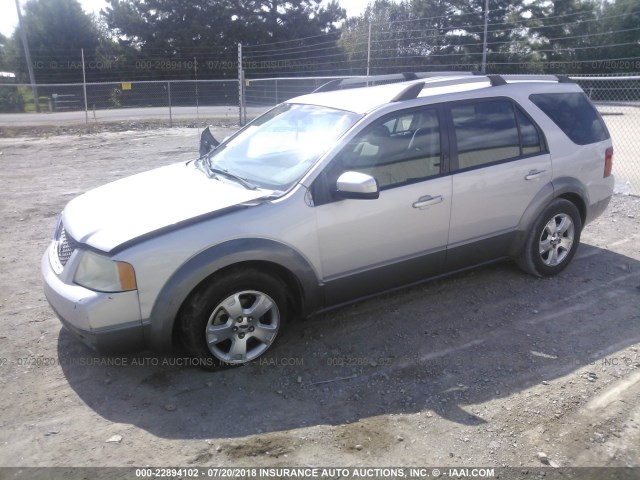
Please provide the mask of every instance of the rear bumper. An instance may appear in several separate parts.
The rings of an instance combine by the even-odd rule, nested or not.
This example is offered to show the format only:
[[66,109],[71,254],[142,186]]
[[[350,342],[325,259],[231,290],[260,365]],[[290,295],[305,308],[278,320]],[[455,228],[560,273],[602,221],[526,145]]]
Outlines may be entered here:
[[128,352],[143,350],[146,346],[138,299],[137,291],[113,293],[96,292],[74,284],[67,283],[51,268],[48,250],[41,260],[41,269],[44,282],[44,293],[50,305],[65,327],[78,339],[94,350],[105,353]]
[[585,225],[589,223],[604,213],[612,197],[609,196],[595,203],[590,205],[587,212],[587,217],[585,223]]

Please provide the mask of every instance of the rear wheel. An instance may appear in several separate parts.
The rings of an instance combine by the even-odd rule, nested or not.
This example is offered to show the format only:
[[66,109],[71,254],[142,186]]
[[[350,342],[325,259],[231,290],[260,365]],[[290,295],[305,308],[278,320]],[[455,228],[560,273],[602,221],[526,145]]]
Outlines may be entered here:
[[237,271],[215,278],[195,291],[187,302],[181,313],[181,325],[183,342],[187,350],[203,367],[214,369],[224,366],[239,365],[250,362],[258,358],[272,346],[287,318],[288,313],[284,285],[279,279],[257,270],[249,269]]
[[580,215],[575,205],[566,199],[555,199],[539,217],[530,232],[524,249],[517,261],[518,265],[526,272],[538,276],[553,276],[565,269],[571,261],[579,244],[582,224]]

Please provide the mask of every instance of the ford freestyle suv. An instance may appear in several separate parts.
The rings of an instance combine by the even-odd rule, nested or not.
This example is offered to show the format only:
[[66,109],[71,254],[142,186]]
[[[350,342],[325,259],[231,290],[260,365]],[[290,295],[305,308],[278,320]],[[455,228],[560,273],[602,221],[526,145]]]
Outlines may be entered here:
[[496,260],[511,258],[526,272],[539,276],[554,276],[568,266],[578,247],[582,228],[605,210],[613,191],[612,142],[604,122],[580,87],[564,77],[405,74],[366,78],[366,89],[361,78],[332,81],[315,92],[277,105],[220,144],[205,129],[199,158],[118,180],[74,198],[64,209],[41,265],[47,299],[64,324],[81,341],[102,352],[141,349],[167,350],[183,344],[190,357],[205,367],[251,362],[270,348],[287,322],[368,296]]

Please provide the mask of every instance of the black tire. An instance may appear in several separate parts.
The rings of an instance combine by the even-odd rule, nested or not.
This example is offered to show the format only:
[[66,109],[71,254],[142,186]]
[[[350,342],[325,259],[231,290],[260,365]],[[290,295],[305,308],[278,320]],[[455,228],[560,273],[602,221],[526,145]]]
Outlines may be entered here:
[[541,277],[546,277],[556,275],[565,269],[571,261],[579,245],[582,223],[578,208],[571,202],[564,199],[555,199],[542,213],[538,218],[530,231],[522,253],[516,260],[519,267],[527,273]]
[[179,316],[181,339],[186,350],[199,366],[208,370],[213,370],[248,363],[258,358],[272,346],[287,320],[288,308],[284,284],[278,278],[255,269],[238,269],[214,278],[196,289],[186,301]]

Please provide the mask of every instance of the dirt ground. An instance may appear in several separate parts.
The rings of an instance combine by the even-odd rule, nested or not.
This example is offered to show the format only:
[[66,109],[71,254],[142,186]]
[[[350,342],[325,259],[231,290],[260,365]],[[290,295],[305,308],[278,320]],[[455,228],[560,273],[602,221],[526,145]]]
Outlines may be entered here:
[[[335,312],[289,325],[278,345],[260,363],[215,373],[174,365],[175,357],[148,354],[131,357],[104,357],[94,354],[64,331],[42,295],[39,263],[60,212],[69,199],[99,184],[158,166],[194,157],[199,137],[196,128],[0,139],[0,210],[2,217],[0,264],[0,387],[3,393],[0,414],[0,466],[291,466],[542,466],[540,452],[551,466],[640,466],[640,197],[616,196],[603,216],[585,229],[579,250],[571,266],[557,278],[537,279],[523,274],[510,263],[500,263],[370,300]],[[228,129],[216,129],[216,137],[226,137]],[[119,358],[127,366],[112,365]]]

